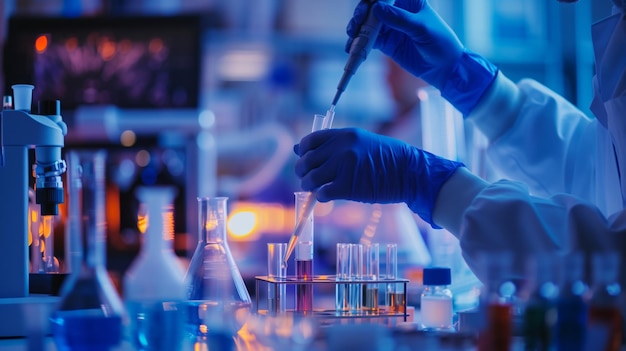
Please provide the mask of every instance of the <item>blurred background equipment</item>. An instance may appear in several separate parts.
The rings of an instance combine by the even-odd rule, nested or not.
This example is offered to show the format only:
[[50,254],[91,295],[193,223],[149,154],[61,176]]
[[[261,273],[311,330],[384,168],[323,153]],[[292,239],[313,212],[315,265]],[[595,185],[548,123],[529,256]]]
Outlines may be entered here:
[[[118,291],[122,291],[122,277],[139,251],[141,234],[138,225],[139,202],[133,193],[139,186],[168,185],[177,189],[174,205],[174,251],[187,264],[198,242],[197,196],[229,196],[227,234],[232,254],[250,293],[254,296],[254,276],[265,274],[266,243],[286,242],[294,227],[294,192],[302,190],[294,175],[292,145],[310,131],[310,112],[326,110],[337,89],[337,80],[345,66],[345,27],[358,0],[341,1],[327,0],[156,0],[4,0],[0,5],[2,55],[1,90],[9,97],[12,83],[34,84],[33,100],[50,99],[63,101],[62,114],[68,128],[65,150],[107,149],[106,182],[107,270]],[[558,92],[587,112],[593,89],[588,83],[594,68],[588,25],[610,12],[610,1],[581,1],[575,6],[560,6],[556,1],[433,0],[429,1],[469,48],[485,55],[514,80],[529,76]],[[398,275],[410,279],[407,304],[418,305],[423,268],[432,263],[450,266],[456,307],[476,303],[475,278],[468,272],[455,241],[448,233],[427,229],[407,209],[335,201],[315,206],[314,272],[334,273],[336,243],[375,241],[381,244],[398,243]],[[438,96],[421,83],[389,72],[395,70],[380,52],[373,50],[342,96],[335,127],[358,126],[402,138],[417,145],[433,145],[429,119],[416,116],[441,113],[446,106],[433,105]],[[471,127],[458,122],[455,111],[445,110],[449,118],[436,120],[446,129],[445,148],[486,178],[491,177],[480,154],[467,154],[465,144],[481,142]],[[59,205],[59,217],[54,223],[54,254],[63,273],[68,259],[63,228],[68,225],[66,205]],[[407,94],[397,101],[394,91],[396,83]]]

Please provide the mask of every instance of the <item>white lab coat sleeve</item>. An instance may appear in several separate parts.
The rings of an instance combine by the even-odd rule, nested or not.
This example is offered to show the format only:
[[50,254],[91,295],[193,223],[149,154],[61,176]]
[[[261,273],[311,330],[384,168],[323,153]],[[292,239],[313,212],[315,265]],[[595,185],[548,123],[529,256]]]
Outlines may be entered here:
[[557,94],[533,80],[525,79],[516,84],[499,72],[495,81],[469,116],[468,120],[481,130],[489,140],[487,153],[491,165],[505,178],[523,182],[527,184],[532,194],[546,196],[562,192],[574,194],[590,201],[597,190],[593,188],[596,157],[596,136],[597,120],[588,117],[573,105]]
[[457,171],[442,188],[436,203],[433,217],[436,223],[447,229],[458,238],[465,261],[479,279],[485,278],[485,274],[479,264],[482,253],[495,251],[500,252],[506,251],[514,254],[514,275],[523,276],[523,259],[529,255],[543,252],[562,255],[576,251],[588,252],[618,250],[624,255],[624,238],[626,234],[626,210],[618,213],[607,219],[598,208],[572,195],[560,194],[545,198],[537,197],[530,194],[528,188],[522,183],[504,180],[489,184],[482,181],[467,171]]

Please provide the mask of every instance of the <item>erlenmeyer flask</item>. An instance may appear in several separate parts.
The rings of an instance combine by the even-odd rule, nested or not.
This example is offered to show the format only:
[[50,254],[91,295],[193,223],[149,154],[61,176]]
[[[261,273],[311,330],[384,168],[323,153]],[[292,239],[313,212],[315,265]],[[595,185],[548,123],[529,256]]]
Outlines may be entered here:
[[251,299],[228,245],[226,234],[227,206],[227,197],[203,197],[198,199],[199,216],[199,241],[190,263],[186,276],[186,281],[188,285],[188,300],[189,308],[187,318],[187,329],[191,336],[235,334],[240,330],[249,317],[251,306]]
[[68,180],[69,192],[68,201],[69,213],[67,235],[70,245],[71,274],[61,287],[61,298],[58,306],[51,316],[51,328],[58,350],[91,350],[106,351],[116,346],[122,341],[122,320],[125,314],[122,302],[107,273],[105,266],[105,220],[104,193],[105,189],[104,174],[106,153],[102,151],[73,151],[68,153]]

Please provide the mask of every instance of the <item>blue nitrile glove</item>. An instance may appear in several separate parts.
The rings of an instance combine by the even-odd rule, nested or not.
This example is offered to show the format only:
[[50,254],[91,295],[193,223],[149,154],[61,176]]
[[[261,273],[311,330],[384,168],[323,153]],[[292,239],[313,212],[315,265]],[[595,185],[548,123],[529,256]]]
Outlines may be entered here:
[[484,58],[466,49],[453,31],[433,9],[426,0],[396,0],[394,6],[379,2],[371,5],[369,1],[362,0],[357,6],[347,28],[349,39],[346,46],[347,51],[354,37],[358,34],[360,25],[364,22],[369,6],[372,6],[373,13],[383,24],[374,46],[390,57],[406,70],[421,78],[441,91],[442,96],[455,106],[465,116],[470,113],[496,76],[497,68]]
[[434,227],[439,228],[432,222],[432,210],[441,187],[458,168],[465,165],[458,162],[447,160],[393,138],[376,134],[357,128],[330,129],[313,132],[302,139],[294,148],[295,153],[301,157],[295,164],[296,175],[301,179],[301,185],[304,190],[309,191],[317,189],[317,199],[321,202],[337,199],[352,200],[367,203],[406,203],[410,209]]

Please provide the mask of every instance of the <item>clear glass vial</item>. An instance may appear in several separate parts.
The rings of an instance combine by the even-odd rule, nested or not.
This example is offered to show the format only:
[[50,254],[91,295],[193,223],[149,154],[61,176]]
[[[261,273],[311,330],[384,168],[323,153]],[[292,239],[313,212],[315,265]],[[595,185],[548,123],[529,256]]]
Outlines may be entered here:
[[438,267],[432,267],[430,268],[425,268],[423,272],[423,279],[424,289],[421,295],[421,328],[428,330],[449,331],[453,331],[453,295],[451,291],[448,287],[451,282],[451,275],[450,268]]

